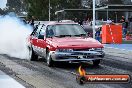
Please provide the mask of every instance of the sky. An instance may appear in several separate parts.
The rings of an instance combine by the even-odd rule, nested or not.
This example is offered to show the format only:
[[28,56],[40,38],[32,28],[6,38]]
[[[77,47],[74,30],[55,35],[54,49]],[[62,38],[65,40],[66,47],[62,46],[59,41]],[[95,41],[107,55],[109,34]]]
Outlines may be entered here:
[[0,0],[0,8],[2,8],[2,9],[6,7],[7,0]]

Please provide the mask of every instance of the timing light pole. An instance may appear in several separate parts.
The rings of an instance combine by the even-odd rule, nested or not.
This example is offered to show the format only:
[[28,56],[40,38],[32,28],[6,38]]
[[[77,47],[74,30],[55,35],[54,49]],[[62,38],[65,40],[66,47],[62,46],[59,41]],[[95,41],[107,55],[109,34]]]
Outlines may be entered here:
[[49,20],[50,22],[50,17],[51,13],[50,8],[51,8],[50,4],[50,0],[49,1]]
[[92,24],[93,32],[93,38],[95,38],[95,0],[93,0],[93,26]]

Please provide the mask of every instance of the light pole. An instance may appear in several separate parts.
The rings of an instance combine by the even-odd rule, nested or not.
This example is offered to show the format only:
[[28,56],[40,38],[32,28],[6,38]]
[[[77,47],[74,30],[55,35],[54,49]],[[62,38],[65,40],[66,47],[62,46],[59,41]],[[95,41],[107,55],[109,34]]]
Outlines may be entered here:
[[93,38],[95,38],[95,0],[93,0],[93,26],[92,24],[93,32]]
[[50,6],[50,0],[49,1],[49,22],[50,20],[50,13],[51,15]]

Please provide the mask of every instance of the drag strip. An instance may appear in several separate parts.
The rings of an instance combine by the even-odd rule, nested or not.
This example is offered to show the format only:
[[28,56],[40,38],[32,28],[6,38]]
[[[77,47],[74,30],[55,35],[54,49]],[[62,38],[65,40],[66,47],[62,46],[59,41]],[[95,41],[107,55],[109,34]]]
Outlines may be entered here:
[[[47,67],[44,61],[42,60],[37,61],[35,62],[27,60],[24,60],[17,58],[10,57],[6,55],[1,55],[0,58],[0,63],[4,66],[2,67],[8,69],[3,72],[8,73],[6,74],[11,75],[8,71],[12,70],[14,76],[19,79],[15,79],[27,88],[35,88],[33,87],[40,88],[131,88],[132,84],[132,82],[131,82],[128,84],[89,84],[81,85],[77,84],[76,80],[76,74],[78,74],[77,69],[78,71],[78,67],[82,64],[70,64],[64,63],[60,64],[58,63],[56,67],[52,67],[52,68]],[[132,68],[132,66],[128,63],[120,61],[114,61],[112,56],[110,57],[109,55],[109,58],[104,58],[107,60],[102,61],[100,66],[96,67],[95,67],[90,63],[83,63],[83,66],[88,74],[128,74],[132,75],[132,70],[129,68]],[[124,64],[124,66],[121,65]],[[115,58],[117,58],[116,56]],[[8,70],[9,69],[11,70]],[[19,81],[20,80],[22,81]]]

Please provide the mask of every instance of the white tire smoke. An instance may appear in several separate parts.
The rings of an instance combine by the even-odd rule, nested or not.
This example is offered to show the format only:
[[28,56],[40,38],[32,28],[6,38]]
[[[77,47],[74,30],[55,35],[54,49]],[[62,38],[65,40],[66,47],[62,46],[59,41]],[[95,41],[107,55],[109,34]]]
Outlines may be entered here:
[[0,54],[6,54],[12,57],[20,58],[23,59],[27,59],[29,56],[29,51],[27,47],[27,39],[29,35],[32,31],[32,30],[31,26],[24,24],[21,20],[16,17],[12,17],[7,15],[8,16],[0,16]]

